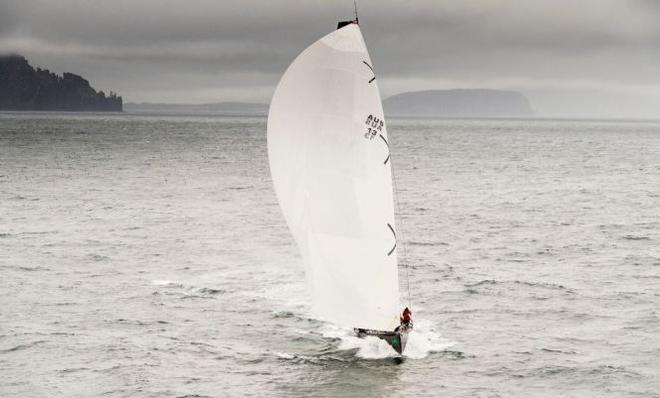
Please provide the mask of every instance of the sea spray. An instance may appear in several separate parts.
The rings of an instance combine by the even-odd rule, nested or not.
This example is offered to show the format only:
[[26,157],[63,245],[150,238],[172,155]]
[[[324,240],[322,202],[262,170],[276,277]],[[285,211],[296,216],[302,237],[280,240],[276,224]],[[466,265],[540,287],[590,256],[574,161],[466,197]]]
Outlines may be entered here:
[[[372,336],[367,336],[363,338],[358,338],[352,328],[341,328],[335,325],[325,324],[321,331],[323,337],[337,339],[339,340],[337,348],[341,350],[357,350],[355,355],[360,358],[367,359],[381,359],[391,357],[399,357],[400,355],[395,351],[382,339]],[[403,354],[403,357],[415,359],[422,359],[435,352],[439,352],[449,348],[455,344],[455,343],[443,338],[440,334],[435,331],[432,322],[424,319],[420,319],[415,322],[414,329],[409,333],[406,348]]]

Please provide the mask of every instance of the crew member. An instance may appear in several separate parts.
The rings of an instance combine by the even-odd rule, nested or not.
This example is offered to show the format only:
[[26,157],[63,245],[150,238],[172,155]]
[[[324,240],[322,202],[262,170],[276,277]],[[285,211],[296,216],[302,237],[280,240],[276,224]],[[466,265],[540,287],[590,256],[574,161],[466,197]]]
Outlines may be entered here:
[[403,312],[400,318],[401,323],[402,325],[406,325],[410,324],[411,320],[411,316],[412,314],[409,308],[407,307],[406,307]]

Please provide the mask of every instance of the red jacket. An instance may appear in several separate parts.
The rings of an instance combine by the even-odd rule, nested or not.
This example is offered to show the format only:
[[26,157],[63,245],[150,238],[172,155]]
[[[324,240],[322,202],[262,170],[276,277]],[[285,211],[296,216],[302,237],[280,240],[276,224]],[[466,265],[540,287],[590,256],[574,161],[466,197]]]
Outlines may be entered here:
[[402,316],[401,317],[401,321],[402,323],[406,323],[410,322],[412,313],[411,313],[410,309],[406,307],[403,312]]

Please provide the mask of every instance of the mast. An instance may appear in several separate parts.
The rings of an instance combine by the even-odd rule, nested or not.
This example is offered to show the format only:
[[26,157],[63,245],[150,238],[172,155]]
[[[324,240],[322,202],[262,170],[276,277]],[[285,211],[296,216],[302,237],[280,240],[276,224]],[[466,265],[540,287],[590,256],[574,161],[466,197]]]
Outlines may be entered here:
[[358,12],[357,5],[357,0],[354,0],[354,4],[355,22],[357,24],[359,24]]

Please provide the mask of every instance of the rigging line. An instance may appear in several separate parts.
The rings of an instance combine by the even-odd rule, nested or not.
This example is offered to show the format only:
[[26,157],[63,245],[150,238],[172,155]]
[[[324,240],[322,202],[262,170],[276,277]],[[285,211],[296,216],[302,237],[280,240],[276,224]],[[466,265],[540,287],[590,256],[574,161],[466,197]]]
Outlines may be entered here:
[[399,221],[400,225],[398,229],[401,240],[402,245],[402,255],[405,266],[406,274],[407,295],[408,307],[412,307],[412,302],[410,284],[410,275],[408,259],[407,252],[407,245],[404,236],[405,236],[403,219],[402,215],[401,208],[397,193],[398,191],[396,180],[396,176],[394,168],[394,160],[390,149],[390,164],[394,189],[394,200],[397,210],[399,217]]

